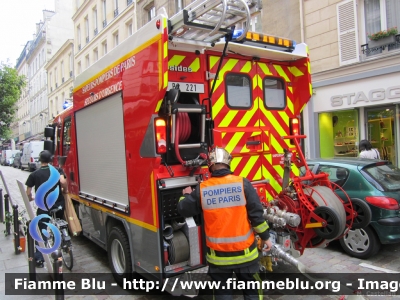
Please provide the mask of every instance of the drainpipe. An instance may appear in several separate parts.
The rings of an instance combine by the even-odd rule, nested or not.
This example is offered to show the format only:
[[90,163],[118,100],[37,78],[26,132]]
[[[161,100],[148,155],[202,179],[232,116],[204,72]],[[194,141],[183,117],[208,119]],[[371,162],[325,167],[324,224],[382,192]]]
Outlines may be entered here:
[[303,13],[303,0],[299,0],[299,7],[300,13],[299,11],[300,17],[300,23],[301,43],[304,43],[304,22],[303,18],[304,20]]

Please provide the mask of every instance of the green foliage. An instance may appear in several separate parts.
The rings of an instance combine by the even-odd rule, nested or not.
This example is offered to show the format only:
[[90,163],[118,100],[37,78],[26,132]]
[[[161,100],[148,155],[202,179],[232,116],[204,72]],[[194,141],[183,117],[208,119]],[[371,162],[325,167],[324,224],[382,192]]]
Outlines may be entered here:
[[376,33],[372,34],[368,34],[369,39],[375,41],[385,37],[398,34],[398,30],[397,27],[393,27],[386,30],[380,31]]
[[10,124],[14,121],[15,115],[17,108],[16,103],[20,97],[22,89],[26,84],[26,80],[24,76],[19,76],[16,70],[10,66],[3,62],[1,62],[0,65],[0,138],[9,139],[11,131],[10,128]]
[[[23,210],[19,212],[18,213],[18,220],[21,230],[21,225],[22,227],[22,232],[26,237],[27,233],[27,221],[28,221],[25,215],[26,211],[27,210]],[[5,216],[3,224],[11,223],[10,224],[11,228],[12,227],[14,223],[13,213],[11,212],[5,212]],[[5,235],[6,236],[8,235],[6,230],[3,231]]]

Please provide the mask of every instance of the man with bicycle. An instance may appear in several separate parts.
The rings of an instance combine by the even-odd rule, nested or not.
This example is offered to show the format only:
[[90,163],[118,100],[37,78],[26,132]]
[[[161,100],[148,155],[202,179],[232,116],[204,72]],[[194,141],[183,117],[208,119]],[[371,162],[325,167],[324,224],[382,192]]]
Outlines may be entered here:
[[[30,202],[34,200],[32,196],[32,188],[35,187],[35,193],[38,189],[38,188],[50,178],[50,172],[49,165],[52,156],[51,152],[45,150],[41,152],[40,151],[39,160],[41,164],[41,168],[35,171],[30,174],[26,182],[27,189],[26,192]],[[54,203],[53,208],[61,207],[63,208],[56,213],[56,217],[63,219],[64,214],[65,202],[63,194],[67,192],[67,183],[65,174],[61,168],[57,168],[60,174],[60,178],[57,184],[60,189],[58,198],[56,202]],[[44,267],[44,259],[43,254],[39,251],[35,252],[36,267],[40,268]],[[44,222],[49,222],[49,219],[41,219],[38,224],[40,232],[48,227]],[[50,213],[39,208],[38,208],[36,214],[38,216],[42,214],[46,214]],[[43,240],[46,241],[46,237],[42,234]]]

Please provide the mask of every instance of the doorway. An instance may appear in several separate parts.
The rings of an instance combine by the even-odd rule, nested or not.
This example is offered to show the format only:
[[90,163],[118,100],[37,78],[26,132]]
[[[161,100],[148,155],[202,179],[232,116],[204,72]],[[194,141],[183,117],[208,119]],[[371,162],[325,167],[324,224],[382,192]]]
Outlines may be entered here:
[[396,111],[394,106],[388,106],[390,107],[385,107],[366,109],[366,119],[367,123],[366,134],[368,139],[371,143],[373,147],[379,151],[381,159],[390,161],[392,164],[397,165],[397,152],[395,148],[396,143],[395,138],[395,129],[397,125],[395,115],[396,117]]

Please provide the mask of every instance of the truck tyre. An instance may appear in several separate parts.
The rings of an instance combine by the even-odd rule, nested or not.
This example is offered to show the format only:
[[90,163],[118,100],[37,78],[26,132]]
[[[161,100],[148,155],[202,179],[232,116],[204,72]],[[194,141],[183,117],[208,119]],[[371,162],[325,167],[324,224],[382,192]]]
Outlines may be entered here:
[[349,230],[349,232],[340,239],[340,243],[344,251],[351,256],[362,259],[366,259],[376,254],[379,250],[381,246],[379,239],[373,229],[369,226],[359,229]]
[[360,199],[356,198],[352,198],[351,201],[353,206],[353,210],[357,212],[357,217],[354,218],[353,222],[352,229],[357,229],[364,228],[368,226],[370,222],[372,217],[372,213],[370,208],[368,204],[364,201]]
[[111,271],[116,282],[121,286],[123,282],[123,278],[126,278],[126,280],[132,280],[133,276],[132,271],[132,263],[128,238],[124,230],[119,227],[113,227],[110,232],[107,245],[108,257]]
[[35,169],[30,166],[30,164],[28,164],[28,170],[31,172],[33,172]]

